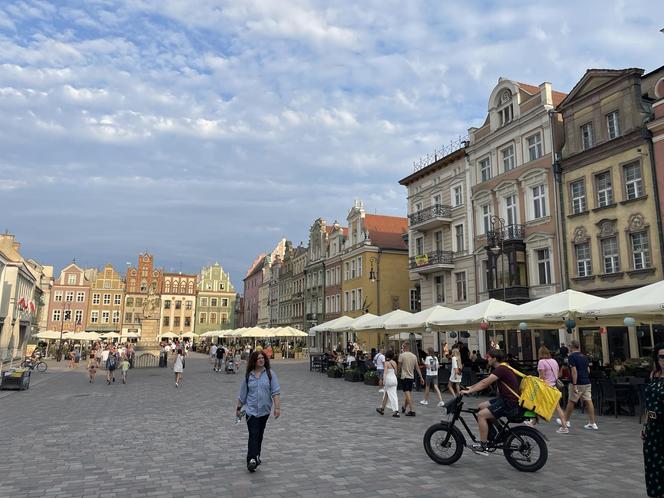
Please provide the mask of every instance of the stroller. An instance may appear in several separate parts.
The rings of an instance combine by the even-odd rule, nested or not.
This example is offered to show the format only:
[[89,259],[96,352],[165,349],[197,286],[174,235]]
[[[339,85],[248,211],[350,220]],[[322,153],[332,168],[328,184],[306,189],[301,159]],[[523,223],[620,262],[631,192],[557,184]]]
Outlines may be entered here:
[[233,358],[229,358],[226,362],[225,367],[225,372],[228,373],[236,373],[236,367],[235,362]]

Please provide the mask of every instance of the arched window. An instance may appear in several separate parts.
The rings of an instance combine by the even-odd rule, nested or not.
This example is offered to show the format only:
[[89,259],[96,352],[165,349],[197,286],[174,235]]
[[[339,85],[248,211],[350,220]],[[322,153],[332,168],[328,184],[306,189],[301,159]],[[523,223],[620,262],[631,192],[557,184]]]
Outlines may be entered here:
[[514,116],[513,111],[512,94],[510,90],[506,89],[499,95],[498,110],[499,118],[500,122],[500,126],[504,126],[512,121]]
[[193,294],[193,282],[190,281],[188,285],[188,292],[189,294]]
[[170,293],[170,280],[166,280],[165,285],[165,293]]

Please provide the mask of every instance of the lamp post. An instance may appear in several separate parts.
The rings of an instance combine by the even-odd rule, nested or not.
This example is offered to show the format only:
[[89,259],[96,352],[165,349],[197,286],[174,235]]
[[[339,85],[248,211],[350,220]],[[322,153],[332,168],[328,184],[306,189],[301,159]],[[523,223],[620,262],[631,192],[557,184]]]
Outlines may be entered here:
[[[503,294],[503,301],[506,301],[506,289],[504,269],[504,249],[505,227],[505,220],[498,216],[492,215],[490,219],[493,229],[493,245],[489,250],[496,256],[501,255],[501,269],[502,271],[501,282]],[[496,225],[500,228],[496,231]]]
[[[64,323],[67,313],[71,314],[71,302],[65,301],[62,308],[61,325],[59,344],[58,350],[59,350],[56,356],[56,360],[59,362],[62,358],[62,339],[64,327]],[[66,300],[66,294],[65,297]]]

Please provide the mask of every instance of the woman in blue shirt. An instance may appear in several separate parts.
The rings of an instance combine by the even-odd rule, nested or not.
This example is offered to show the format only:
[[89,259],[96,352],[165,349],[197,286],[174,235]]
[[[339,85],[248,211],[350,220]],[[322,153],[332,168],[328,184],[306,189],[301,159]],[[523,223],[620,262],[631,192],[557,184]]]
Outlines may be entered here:
[[261,462],[260,457],[261,448],[265,427],[274,403],[274,415],[277,419],[280,415],[280,387],[276,374],[270,369],[269,360],[263,351],[255,351],[250,355],[247,365],[245,380],[241,385],[236,408],[236,416],[240,416],[242,407],[244,405],[249,436],[248,438],[247,467],[250,472],[254,472]]

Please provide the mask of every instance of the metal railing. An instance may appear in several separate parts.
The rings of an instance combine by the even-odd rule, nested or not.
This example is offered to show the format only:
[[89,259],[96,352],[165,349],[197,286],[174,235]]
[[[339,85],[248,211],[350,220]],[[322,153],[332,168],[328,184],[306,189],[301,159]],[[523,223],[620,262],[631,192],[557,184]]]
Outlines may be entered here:
[[440,217],[447,218],[451,217],[451,212],[452,208],[448,205],[436,204],[416,212],[408,216],[410,226],[413,226],[422,223],[431,219]]
[[443,145],[438,149],[434,150],[433,153],[427,154],[416,161],[413,161],[413,172],[416,172],[453,153],[468,146],[469,144],[469,139],[467,135],[465,136],[460,136],[455,140],[451,140],[449,144]]
[[421,268],[439,264],[453,264],[454,253],[451,251],[441,251],[433,251],[422,255],[414,256],[409,258],[409,265],[410,269]]
[[489,244],[494,243],[500,244],[500,241],[523,240],[525,237],[525,226],[518,224],[504,226],[504,229],[491,230],[487,232],[487,240]]
[[136,355],[133,364],[133,368],[155,368],[159,366],[159,356],[149,353],[136,353]]

